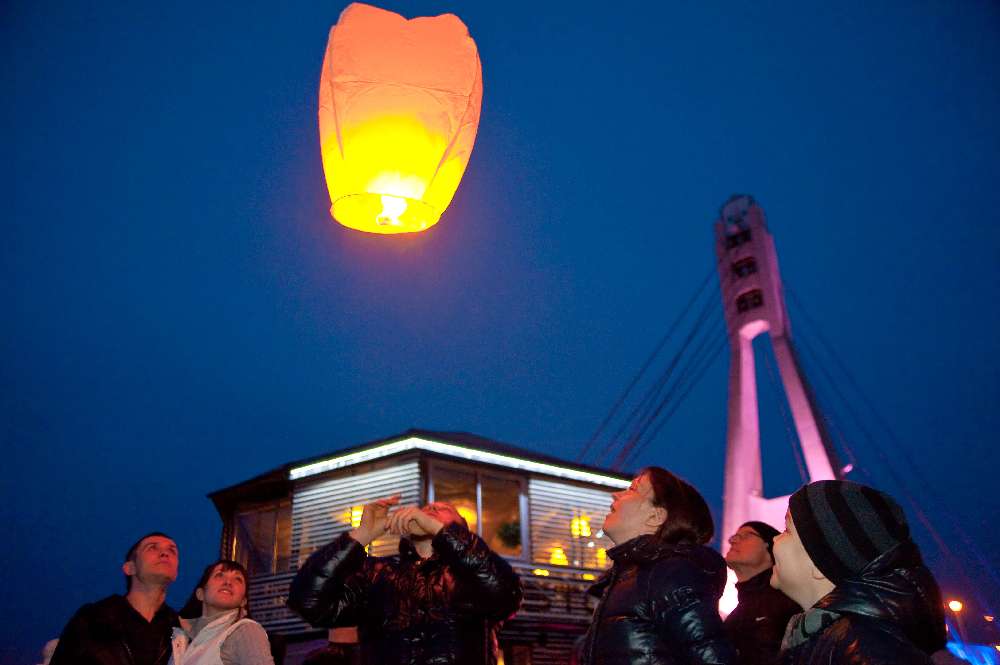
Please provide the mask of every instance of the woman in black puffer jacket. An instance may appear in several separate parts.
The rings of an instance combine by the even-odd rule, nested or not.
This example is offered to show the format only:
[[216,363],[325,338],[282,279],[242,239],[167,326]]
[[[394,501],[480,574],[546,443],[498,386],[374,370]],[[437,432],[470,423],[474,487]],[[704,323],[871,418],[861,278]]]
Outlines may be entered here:
[[663,468],[649,467],[639,474],[628,489],[614,494],[614,501],[604,523],[604,532],[617,545],[608,552],[614,566],[590,589],[600,600],[584,644],[583,661],[586,665],[677,665],[698,664],[727,665],[737,662],[734,649],[726,638],[717,605],[726,581],[726,563],[718,553],[704,546],[714,535],[714,523],[703,497],[690,485]]

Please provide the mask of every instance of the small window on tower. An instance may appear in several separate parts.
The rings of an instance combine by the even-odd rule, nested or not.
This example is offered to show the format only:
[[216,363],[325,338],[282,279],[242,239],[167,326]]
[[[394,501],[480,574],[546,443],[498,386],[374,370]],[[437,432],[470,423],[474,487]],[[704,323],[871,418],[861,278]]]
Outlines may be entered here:
[[761,290],[757,289],[743,293],[737,297],[736,304],[738,312],[745,312],[763,305],[763,298]]
[[736,262],[731,266],[733,274],[738,278],[746,277],[757,272],[757,265],[755,259],[752,257],[748,257]]
[[726,245],[728,249],[732,249],[748,242],[751,240],[751,229],[746,229],[727,236],[726,241]]

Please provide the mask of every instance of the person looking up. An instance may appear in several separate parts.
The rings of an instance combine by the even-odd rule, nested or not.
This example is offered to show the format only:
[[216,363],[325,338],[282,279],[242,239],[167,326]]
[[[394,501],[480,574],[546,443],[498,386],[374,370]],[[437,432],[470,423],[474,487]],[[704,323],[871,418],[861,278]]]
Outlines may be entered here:
[[771,552],[773,541],[779,531],[768,524],[758,521],[749,521],[740,526],[729,539],[729,548],[725,556],[727,566],[734,571],[737,581],[738,604],[724,621],[726,632],[737,651],[741,665],[771,665],[775,662],[789,618],[801,611],[798,605],[783,593],[770,586],[771,573],[774,562]]
[[582,658],[584,665],[653,665],[698,664],[728,665],[736,662],[736,653],[726,638],[717,605],[726,581],[725,563],[719,554],[705,545],[713,538],[714,524],[706,502],[693,486],[661,467],[649,467],[634,478],[629,488],[616,493],[602,530],[616,545],[607,553],[613,564],[589,591],[600,599],[585,640]]
[[97,602],[84,605],[74,614],[63,630],[49,665],[166,665],[171,656],[171,637],[173,628],[179,626],[178,616],[165,602],[167,588],[177,578],[179,558],[177,544],[163,532],[153,532],[142,537],[127,550],[121,569],[125,576],[126,592],[124,596],[115,594]]
[[[508,563],[467,527],[467,523],[452,505],[442,502],[399,508],[390,515],[388,510],[399,501],[398,495],[365,505],[359,526],[313,553],[297,573],[290,587],[288,606],[315,627],[357,626],[363,662],[373,665],[494,665],[497,661],[497,634],[503,622],[517,611],[522,595],[519,579]],[[401,536],[398,555],[387,557],[370,557],[364,548],[388,532]]]
[[932,653],[943,649],[946,639],[942,602],[936,581],[924,564],[917,545],[912,541],[904,512],[892,497],[871,487],[844,480],[826,480],[807,484],[790,496],[785,531],[775,538],[771,585],[787,594],[805,611],[791,618],[782,643],[779,662],[785,665],[812,665],[849,662],[853,665],[929,665]]
[[175,645],[172,665],[274,665],[267,634],[261,625],[249,617],[247,594],[249,576],[242,565],[230,560],[222,559],[207,566],[187,602],[180,612],[182,628],[175,632]]

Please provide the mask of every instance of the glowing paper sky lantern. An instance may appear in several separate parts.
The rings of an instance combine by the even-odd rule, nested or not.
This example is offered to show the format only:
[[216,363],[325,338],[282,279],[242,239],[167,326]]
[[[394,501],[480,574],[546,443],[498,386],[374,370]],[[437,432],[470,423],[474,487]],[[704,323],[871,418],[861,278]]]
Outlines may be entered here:
[[400,15],[356,2],[345,9],[330,34],[323,65],[319,97],[319,124],[323,164],[334,218],[345,226],[374,233],[403,233],[423,230],[435,224],[451,201],[470,158],[479,121],[482,96],[481,66],[476,45],[462,21],[452,14],[407,20]]

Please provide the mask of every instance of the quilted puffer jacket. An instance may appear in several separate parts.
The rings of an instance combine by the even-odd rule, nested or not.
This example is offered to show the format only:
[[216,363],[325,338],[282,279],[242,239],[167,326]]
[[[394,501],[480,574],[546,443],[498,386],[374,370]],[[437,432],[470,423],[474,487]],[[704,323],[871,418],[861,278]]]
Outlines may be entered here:
[[923,564],[918,549],[911,543],[905,541],[876,558],[854,578],[840,582],[834,590],[822,598],[810,610],[791,619],[779,662],[783,665],[832,665],[846,663],[853,665],[930,665],[932,653],[944,648],[946,636],[940,592],[932,574]]
[[495,665],[497,658],[496,635],[502,623],[518,609],[522,595],[519,579],[505,559],[491,551],[484,541],[460,525],[449,524],[432,539],[433,556],[422,560],[407,539],[401,540],[399,555],[388,557],[369,557],[360,544],[345,533],[310,556],[291,584],[288,606],[315,627],[357,626],[364,663],[383,665]]
[[609,550],[608,555],[613,561],[612,567],[589,591],[600,598],[584,647],[583,662],[587,665],[675,665],[699,664],[728,665],[737,663],[735,651],[726,638],[717,605],[725,584],[726,576],[725,562],[715,550],[695,544],[665,545],[648,536],[640,536]]

